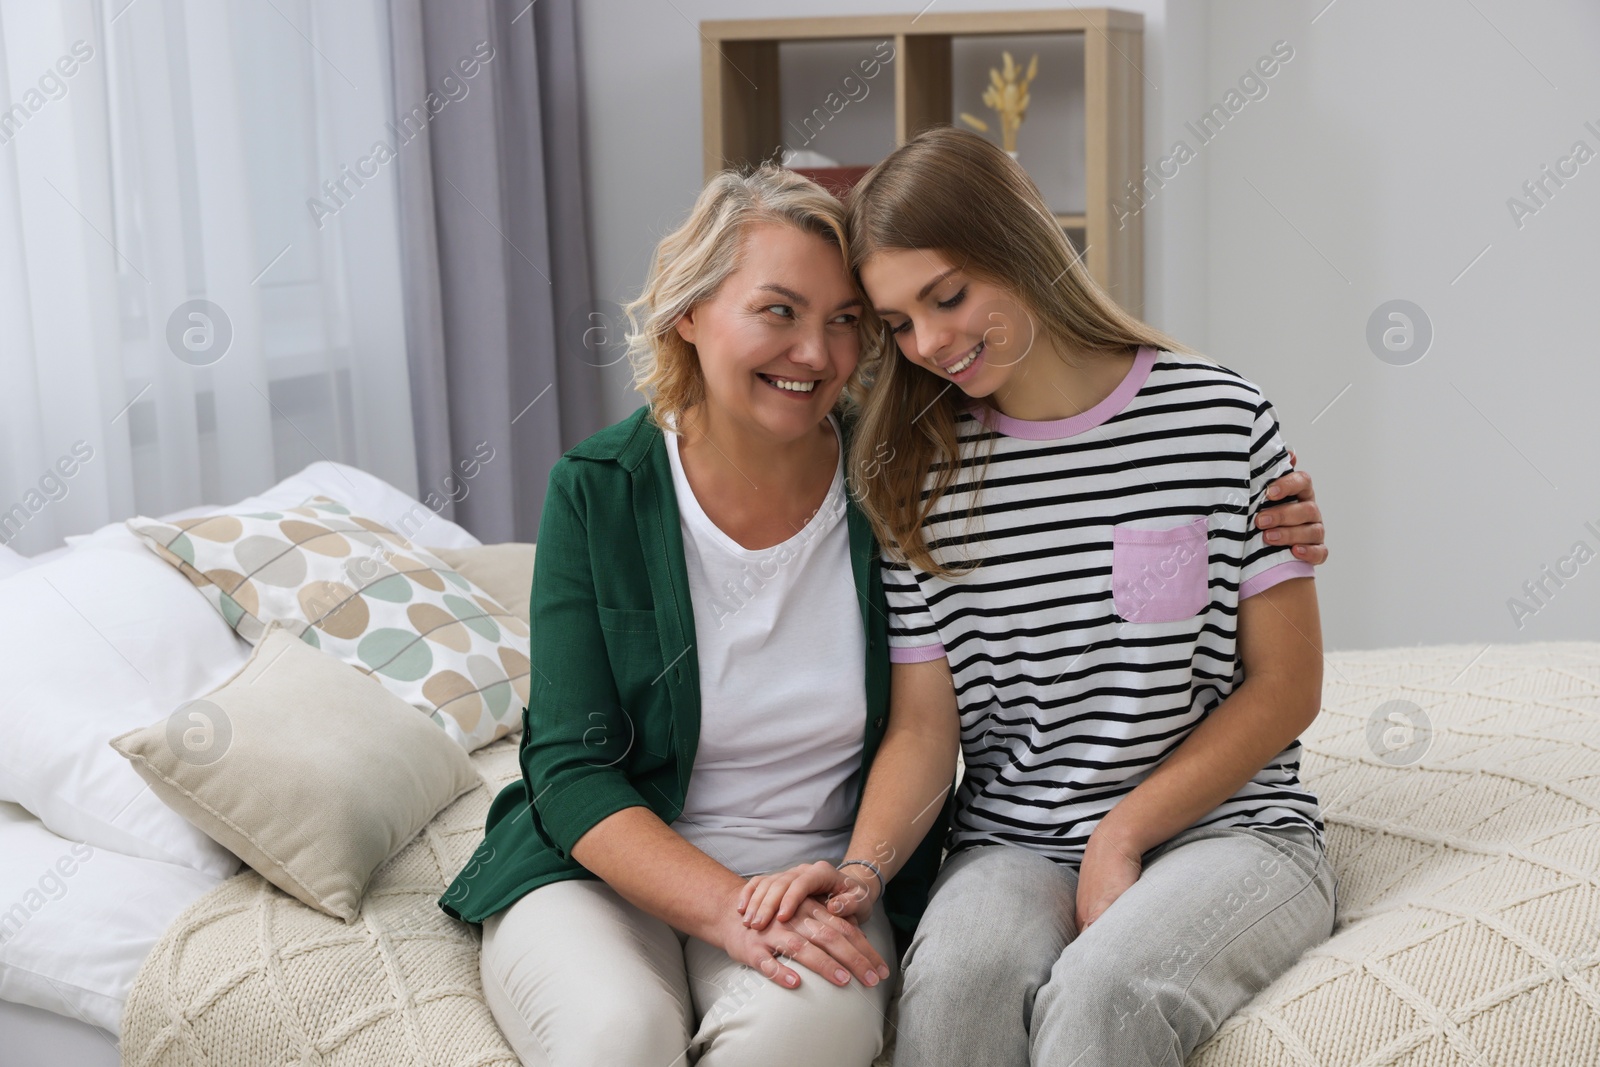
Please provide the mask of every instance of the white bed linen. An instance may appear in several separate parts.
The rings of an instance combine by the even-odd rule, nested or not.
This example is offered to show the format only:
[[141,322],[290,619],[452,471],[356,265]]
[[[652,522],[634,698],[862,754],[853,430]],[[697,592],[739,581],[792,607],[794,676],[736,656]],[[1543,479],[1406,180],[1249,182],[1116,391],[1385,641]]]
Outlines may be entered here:
[[117,1036],[79,1020],[31,1006],[0,999],[0,1048],[4,1048],[0,1063],[5,1067],[120,1067],[120,1044]]
[[238,859],[162,802],[109,742],[113,736],[166,719],[186,703],[218,686],[242,666],[252,649],[178,571],[144,548],[105,540],[80,547],[0,583],[0,734],[0,800],[20,803],[60,836],[134,856],[184,865],[224,878],[238,870]]
[[[143,830],[136,827],[113,847],[92,847],[84,860],[72,851],[74,842],[58,836],[20,805],[0,801],[0,1062],[18,1067],[69,1062],[89,1067],[119,1062],[114,1041],[127,991],[151,947],[177,913],[239,867],[237,862],[208,840],[195,839],[189,866],[138,855],[167,849],[138,839]],[[262,510],[295,506],[314,494],[328,495],[361,514],[397,528],[426,548],[468,548],[482,544],[474,535],[434,511],[440,496],[426,493],[420,502],[375,476],[344,464],[317,462],[254,497],[226,505],[205,505],[160,516],[168,521],[226,510]],[[0,545],[0,580],[72,555],[80,548],[131,553],[142,563],[159,561],[118,520],[87,534],[67,536],[65,545],[29,558]],[[248,645],[235,637],[229,650],[212,658],[217,681],[229,676],[249,653]],[[105,753],[114,757],[113,769],[138,777],[99,740],[78,748],[88,763]],[[196,607],[203,607],[207,632],[222,621],[183,581]],[[59,811],[63,800],[40,788],[29,801]],[[121,827],[152,797],[147,793],[114,816]],[[174,705],[212,687],[210,677],[195,681]],[[56,674],[62,679],[85,674],[81,661]],[[157,819],[178,817],[163,807],[147,814]],[[68,811],[62,816],[69,825],[83,813]],[[178,583],[183,579],[163,563],[159,565]],[[117,670],[101,663],[100,678]],[[117,698],[108,691],[106,704],[116,706]],[[152,713],[131,726],[160,718]],[[180,835],[193,828],[169,826]]]
[[22,555],[6,545],[0,545],[0,581],[27,568],[32,562],[30,558]]
[[41,1008],[118,1034],[123,1007],[135,977],[156,941],[181,911],[223,880],[186,867],[128,856],[60,838],[18,805],[0,802],[0,992],[0,999]]

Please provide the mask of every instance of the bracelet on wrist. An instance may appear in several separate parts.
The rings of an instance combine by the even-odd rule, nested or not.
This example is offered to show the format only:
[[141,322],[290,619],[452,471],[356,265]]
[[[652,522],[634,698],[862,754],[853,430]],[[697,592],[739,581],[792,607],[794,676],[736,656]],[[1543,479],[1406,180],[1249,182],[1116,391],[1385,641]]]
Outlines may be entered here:
[[885,890],[885,884],[879,867],[870,860],[858,859],[847,859],[837,864],[837,869],[842,871],[845,867],[855,865],[863,866],[870,870],[880,884],[880,898]]

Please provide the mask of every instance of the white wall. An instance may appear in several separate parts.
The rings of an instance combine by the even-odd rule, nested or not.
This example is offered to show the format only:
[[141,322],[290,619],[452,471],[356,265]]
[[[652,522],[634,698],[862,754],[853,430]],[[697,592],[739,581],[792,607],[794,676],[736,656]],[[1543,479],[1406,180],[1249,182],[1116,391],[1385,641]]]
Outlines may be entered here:
[[[1600,553],[1600,375],[1594,318],[1600,287],[1600,158],[1586,165],[1518,230],[1506,201],[1581,140],[1600,153],[1600,9],[1589,0],[1516,4],[1508,0],[1339,1],[1311,22],[1327,0],[1301,5],[1229,1],[1210,5],[1208,91],[1216,96],[1276,39],[1290,41],[1296,53],[1263,100],[1249,104],[1208,148],[1208,352],[1255,380],[1273,400],[1328,515],[1333,556],[1319,578],[1326,633],[1334,647],[1600,638],[1600,559],[1584,567],[1518,628],[1506,602],[1581,541]],[[1423,360],[1392,367],[1374,357],[1365,340],[1367,319],[1377,305],[1399,297],[1416,303],[1432,321],[1435,339]]]
[[[1277,406],[1291,444],[1316,477],[1334,555],[1318,579],[1330,647],[1600,638],[1600,558],[1581,568],[1516,627],[1506,601],[1583,541],[1600,554],[1600,422],[1593,410],[1600,389],[1593,312],[1600,289],[1600,158],[1584,166],[1518,229],[1505,202],[1581,140],[1600,153],[1600,74],[1600,8],[1591,1],[1433,0],[1284,3],[1267,0],[1147,0],[1117,5],[1145,14],[1146,161],[1157,161],[1181,138],[1197,152],[1151,199],[1145,212],[1147,318],[1259,383]],[[596,285],[601,298],[622,302],[638,292],[653,244],[686,212],[701,184],[698,20],[830,13],[795,0],[580,0]],[[1422,306],[1436,331],[1428,355],[1408,367],[1382,363],[1366,345],[1367,318],[1379,304],[1400,297]],[[1280,40],[1295,54],[1205,146],[1188,128]],[[609,368],[611,415],[618,418],[638,404],[623,363]],[[1004,10],[1055,5],[1018,0],[941,0],[940,10]],[[837,13],[908,12],[921,3],[866,0],[830,5]]]

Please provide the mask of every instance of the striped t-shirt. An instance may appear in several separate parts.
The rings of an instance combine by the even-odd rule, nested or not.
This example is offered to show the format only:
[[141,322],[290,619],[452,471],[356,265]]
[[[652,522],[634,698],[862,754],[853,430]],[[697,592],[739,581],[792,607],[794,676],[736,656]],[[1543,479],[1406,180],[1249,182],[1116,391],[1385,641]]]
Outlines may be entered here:
[[[1286,547],[1269,546],[1254,525],[1268,483],[1291,469],[1273,409],[1254,385],[1230,370],[1188,357],[1142,347],[1122,384],[1100,404],[1072,418],[1045,422],[1017,421],[976,403],[959,417],[960,471],[924,527],[930,546],[944,563],[980,564],[964,577],[945,581],[883,555],[893,662],[948,658],[958,698],[965,772],[958,794],[949,848],[1004,842],[1077,864],[1099,819],[1168,756],[1244,680],[1235,636],[1239,601],[1286,579],[1314,573]],[[1298,780],[1301,744],[1296,740],[1197,825],[1305,826],[1323,839],[1318,801]]]

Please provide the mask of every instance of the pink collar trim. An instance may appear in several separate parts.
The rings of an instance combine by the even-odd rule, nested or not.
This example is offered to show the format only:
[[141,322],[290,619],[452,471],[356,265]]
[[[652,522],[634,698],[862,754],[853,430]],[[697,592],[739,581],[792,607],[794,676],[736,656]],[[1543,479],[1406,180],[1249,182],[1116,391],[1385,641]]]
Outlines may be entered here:
[[968,406],[971,413],[988,428],[1010,437],[1035,441],[1063,439],[1077,435],[1104,423],[1125,409],[1145,384],[1156,361],[1156,350],[1148,346],[1140,346],[1133,365],[1123,380],[1111,394],[1089,410],[1063,419],[1043,421],[1020,420],[1006,415],[982,402],[974,401]]

